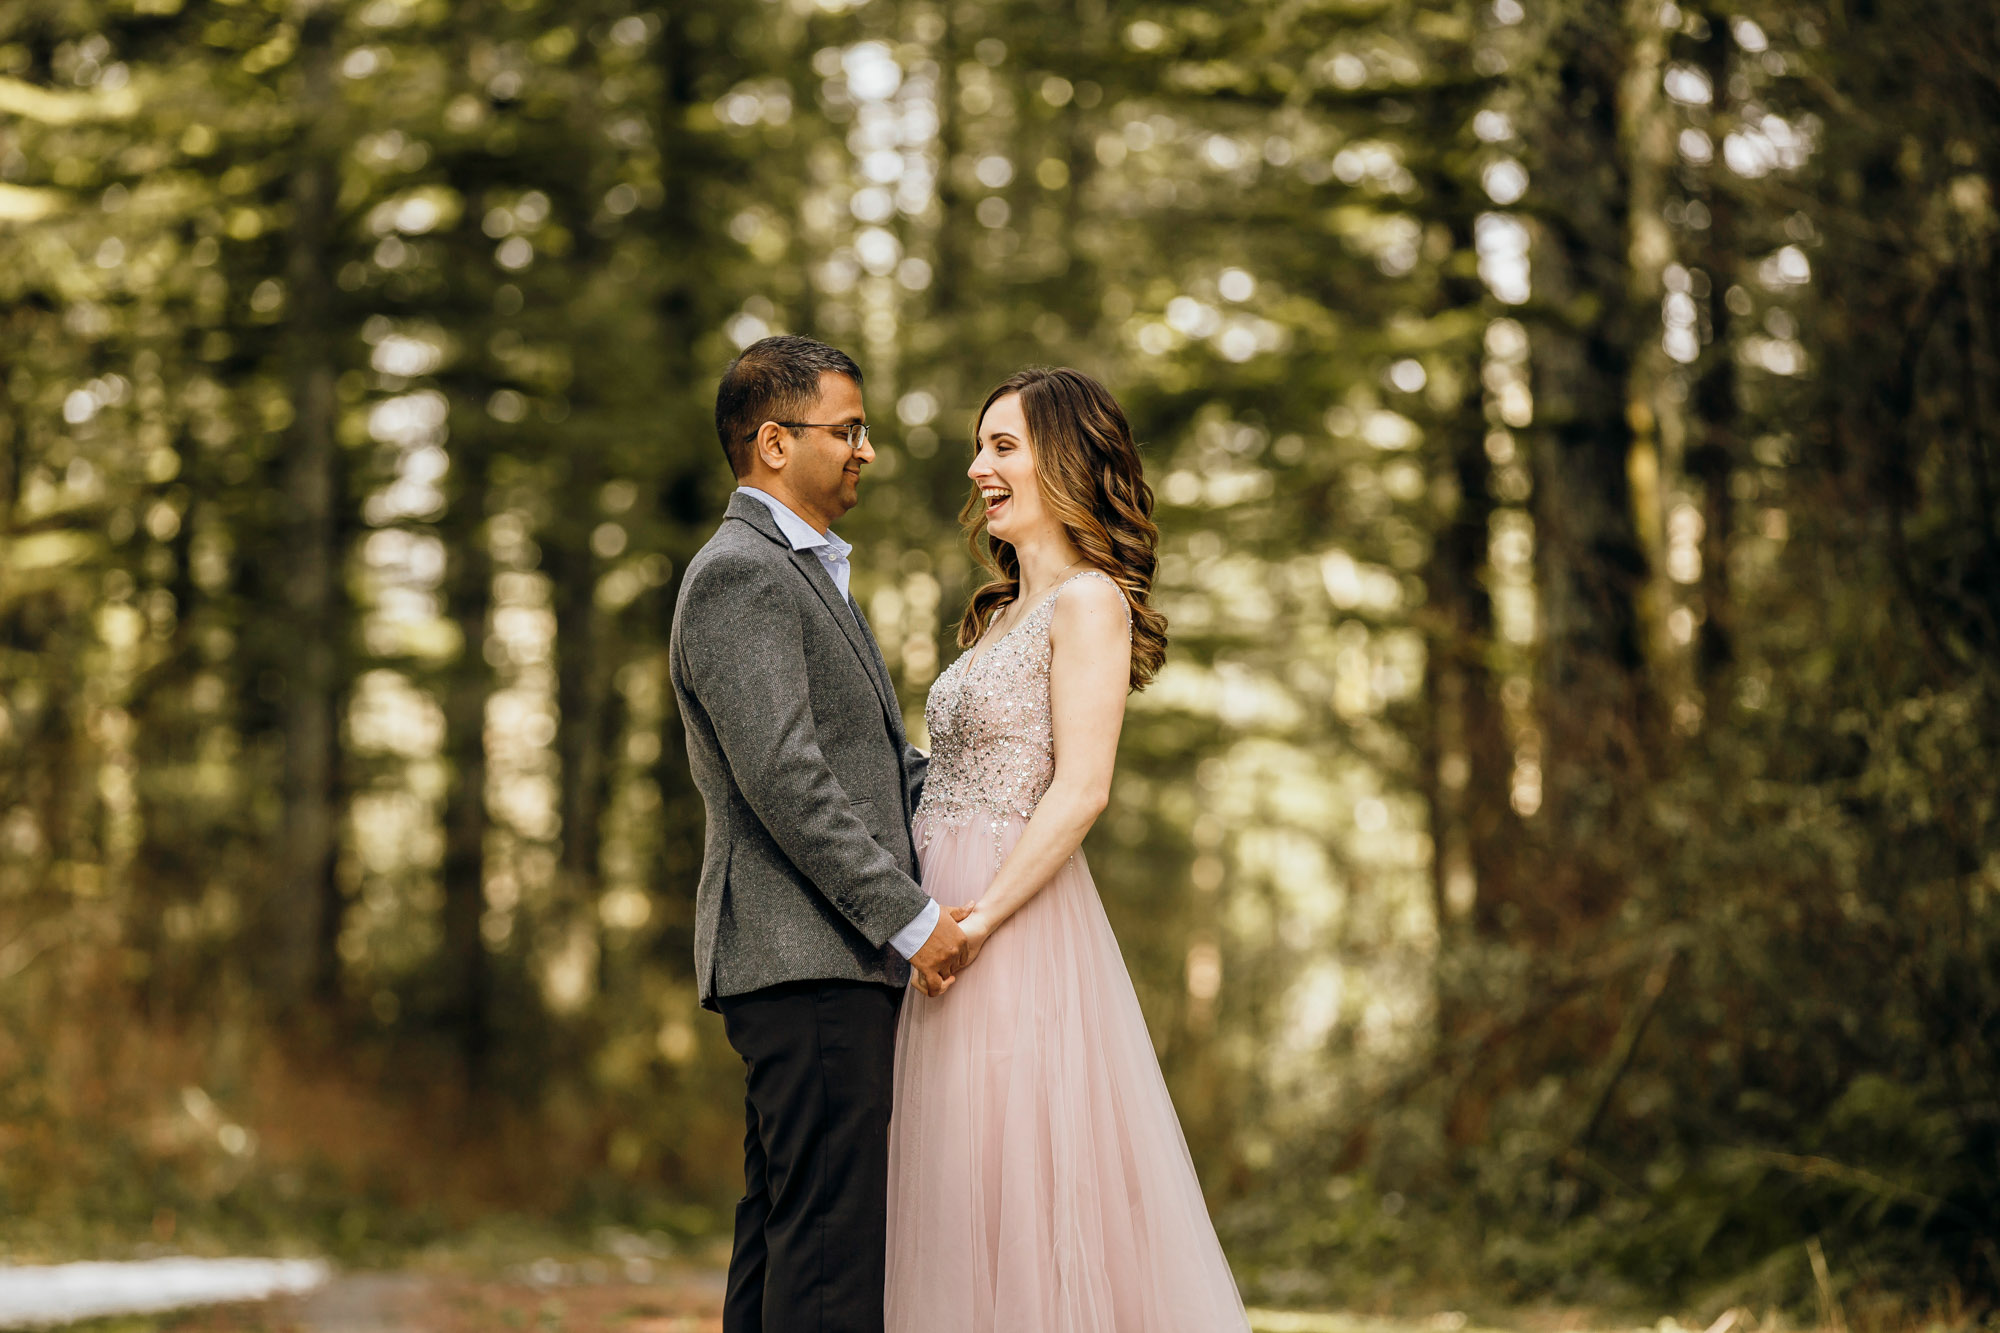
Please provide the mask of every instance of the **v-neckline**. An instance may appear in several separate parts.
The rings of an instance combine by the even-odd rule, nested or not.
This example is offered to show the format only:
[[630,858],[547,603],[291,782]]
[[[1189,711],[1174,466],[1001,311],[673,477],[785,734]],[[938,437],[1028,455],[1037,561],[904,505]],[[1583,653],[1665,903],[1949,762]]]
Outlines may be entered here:
[[968,678],[976,666],[983,661],[1006,640],[1025,627],[1030,619],[1055,598],[1064,585],[1090,571],[1084,570],[1063,580],[1042,597],[1013,625],[988,644],[976,643],[970,651],[964,674]]

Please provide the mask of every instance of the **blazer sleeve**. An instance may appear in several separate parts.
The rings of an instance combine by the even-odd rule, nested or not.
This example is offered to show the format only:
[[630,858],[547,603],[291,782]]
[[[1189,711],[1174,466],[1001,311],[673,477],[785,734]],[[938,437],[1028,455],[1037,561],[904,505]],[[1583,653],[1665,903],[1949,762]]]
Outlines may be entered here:
[[802,620],[797,602],[782,580],[792,574],[753,559],[712,562],[682,588],[680,652],[683,677],[706,714],[739,791],[773,840],[812,885],[873,945],[881,948],[924,909],[930,898],[870,835],[822,754],[811,712]]
[[908,807],[913,813],[920,803],[928,773],[929,756],[905,741],[903,745],[903,769],[908,798]]

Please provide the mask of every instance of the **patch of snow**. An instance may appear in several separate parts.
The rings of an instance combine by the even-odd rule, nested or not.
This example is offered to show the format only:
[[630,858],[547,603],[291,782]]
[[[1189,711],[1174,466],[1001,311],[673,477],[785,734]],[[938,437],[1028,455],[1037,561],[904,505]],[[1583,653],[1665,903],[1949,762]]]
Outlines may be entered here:
[[81,1262],[47,1266],[0,1267],[0,1328],[20,1328],[118,1314],[159,1312],[194,1305],[261,1300],[278,1295],[304,1294],[324,1284],[331,1274],[327,1264],[317,1260],[218,1259],[168,1258],[133,1262]]

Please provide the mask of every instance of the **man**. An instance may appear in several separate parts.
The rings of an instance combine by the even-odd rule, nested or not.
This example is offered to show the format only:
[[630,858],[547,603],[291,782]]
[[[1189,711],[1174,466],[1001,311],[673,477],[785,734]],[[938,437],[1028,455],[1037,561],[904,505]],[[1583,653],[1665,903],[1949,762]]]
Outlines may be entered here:
[[688,565],[675,611],[669,668],[708,822],[694,933],[701,1002],[721,1011],[728,1039],[747,1064],[745,1194],[738,1206],[724,1317],[724,1333],[879,1333],[883,1325],[888,1132],[896,1015],[911,972],[926,993],[942,993],[965,958],[963,932],[919,887],[909,827],[928,761],[907,743],[894,690],[870,630],[848,591],[848,547],[829,528],[856,503],[860,469],[871,460],[859,367],[842,352],[809,339],[785,335],[756,342],[725,370],[717,395],[716,428],[739,485],[718,531]]

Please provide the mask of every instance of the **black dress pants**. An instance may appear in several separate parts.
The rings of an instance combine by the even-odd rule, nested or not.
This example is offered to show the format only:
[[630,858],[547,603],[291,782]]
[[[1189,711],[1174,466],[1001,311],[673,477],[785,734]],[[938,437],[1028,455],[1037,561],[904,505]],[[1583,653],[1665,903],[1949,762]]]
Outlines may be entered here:
[[747,1064],[745,1191],[737,1209],[723,1320],[724,1333],[883,1333],[888,1137],[892,1095],[894,1038],[902,991],[879,984],[826,980],[782,985],[719,1000],[728,1039]]

